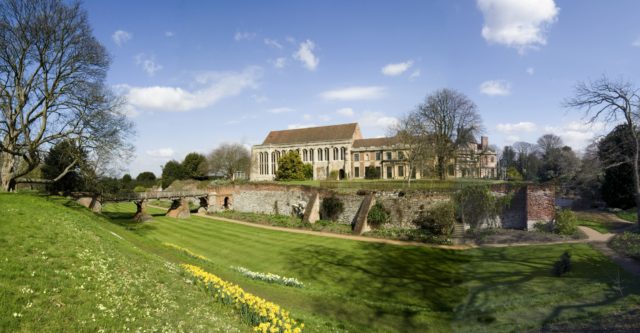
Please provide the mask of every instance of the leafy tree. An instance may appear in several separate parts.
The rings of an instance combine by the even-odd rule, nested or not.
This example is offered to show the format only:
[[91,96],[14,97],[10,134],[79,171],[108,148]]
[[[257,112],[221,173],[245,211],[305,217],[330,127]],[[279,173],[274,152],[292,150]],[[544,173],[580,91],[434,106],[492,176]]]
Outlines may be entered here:
[[251,155],[248,149],[244,145],[237,143],[226,143],[221,145],[210,153],[208,156],[209,169],[212,173],[224,175],[225,179],[233,179],[235,173],[239,171],[243,172],[248,176],[251,163]]
[[296,151],[290,151],[283,156],[282,156],[278,162],[278,168],[276,172],[276,180],[305,180],[304,165],[299,155]]
[[606,159],[601,159],[605,168],[613,167],[624,164],[629,165],[632,178],[633,193],[637,210],[637,222],[640,227],[640,134],[638,130],[638,122],[640,118],[640,98],[639,89],[631,83],[622,80],[614,81],[605,76],[593,82],[580,83],[576,86],[574,97],[565,102],[566,107],[581,109],[585,110],[591,124],[597,121],[616,122],[621,119],[627,130],[622,133],[629,144],[628,154],[620,154],[606,157]]
[[154,173],[149,171],[144,171],[146,172],[141,172],[136,178],[136,182],[140,185],[145,187],[149,187],[153,186],[156,182],[156,177]]
[[122,186],[122,187],[126,189],[132,189],[134,186],[133,180],[130,174],[124,174],[121,180]]
[[370,167],[366,167],[365,170],[365,178],[368,179],[380,179],[380,169],[372,166]]
[[[19,180],[40,165],[48,148],[66,140],[75,140],[74,144],[86,152],[86,158],[94,164],[93,169],[101,170],[128,155],[133,150],[128,138],[132,131],[132,124],[121,111],[122,101],[111,92],[105,81],[110,62],[108,52],[92,34],[87,15],[78,2],[70,2],[59,0],[4,0],[0,5],[0,35],[2,39],[0,50],[0,119],[0,191],[12,191]],[[81,161],[74,158],[69,159],[58,175],[48,174],[49,182],[59,181]]]
[[[602,197],[608,206],[626,209],[633,207],[635,204],[635,192],[633,182],[633,172],[631,163],[622,163],[605,168],[602,186]],[[626,125],[619,125],[604,138],[600,142],[598,146],[598,155],[600,160],[605,161],[609,161],[613,158],[617,160],[626,160],[632,154],[633,148],[633,142],[628,138]]]
[[516,164],[516,153],[512,146],[505,146],[502,152],[501,164],[504,168],[508,169],[510,167],[514,167]]
[[207,160],[205,156],[195,152],[187,154],[185,158],[182,163],[182,167],[185,173],[186,178],[197,179],[203,179],[207,177],[208,169]]
[[514,181],[522,181],[523,179],[523,177],[515,166],[511,166],[507,168],[506,175],[507,180]]
[[434,149],[433,153],[436,160],[436,171],[440,179],[445,179],[447,174],[447,164],[453,159],[458,148],[466,145],[470,142],[475,142],[475,136],[481,132],[481,118],[477,111],[477,106],[465,95],[457,91],[449,89],[440,89],[427,96],[426,101],[418,106],[413,115],[422,125],[428,134]]
[[[82,171],[80,167],[83,163],[71,163],[75,160],[85,161],[87,155],[82,149],[75,145],[73,141],[66,140],[52,146],[44,160],[44,164],[42,168],[42,176],[46,179],[58,179],[47,184],[47,190],[53,193],[62,192],[71,192],[84,190],[84,180],[82,175]],[[64,172],[64,176],[58,178],[58,176]]]
[[186,173],[181,163],[174,160],[171,160],[166,163],[162,169],[162,187],[167,188],[174,181],[188,178]]

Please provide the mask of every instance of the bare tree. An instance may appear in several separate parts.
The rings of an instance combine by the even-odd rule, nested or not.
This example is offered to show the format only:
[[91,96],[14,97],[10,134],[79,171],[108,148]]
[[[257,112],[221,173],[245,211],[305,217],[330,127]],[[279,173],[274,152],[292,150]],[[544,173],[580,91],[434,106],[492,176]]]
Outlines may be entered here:
[[[48,148],[63,140],[69,140],[88,152],[97,167],[105,166],[107,161],[126,156],[131,148],[127,138],[132,131],[132,125],[120,111],[122,101],[112,94],[104,83],[110,60],[105,48],[93,37],[86,13],[77,2],[69,4],[59,0],[0,0],[0,140],[0,157],[2,164],[0,171],[0,190],[7,191],[14,189],[17,180],[38,166]],[[79,160],[75,158],[53,181],[58,180],[75,167]]]
[[409,171],[407,181],[410,185],[411,180],[411,176],[416,168],[422,167],[422,173],[426,168],[427,163],[433,158],[434,148],[428,129],[419,117],[417,113],[409,113],[403,117],[395,124],[390,128],[390,132],[393,137],[397,138],[399,144],[406,149],[405,159],[408,163],[409,167]]
[[537,140],[537,145],[544,155],[546,155],[554,149],[559,149],[563,147],[564,143],[560,137],[553,134],[545,134]]
[[238,171],[241,171],[248,175],[251,162],[251,155],[248,149],[244,145],[237,143],[226,143],[221,145],[210,153],[208,157],[208,160],[210,171],[215,174],[223,174],[228,179],[233,179],[234,174]]
[[635,199],[638,215],[637,222],[640,226],[640,175],[639,171],[640,145],[638,127],[640,112],[640,100],[639,89],[629,82],[622,80],[615,81],[604,76],[595,81],[578,83],[575,88],[574,96],[564,102],[566,107],[584,110],[588,122],[593,124],[598,121],[604,121],[608,123],[625,123],[627,139],[631,141],[632,152],[631,156],[617,155],[616,160],[602,161],[604,169],[624,164],[632,165],[635,194]]
[[430,134],[434,149],[434,154],[436,158],[436,170],[440,179],[446,179],[447,164],[455,157],[458,148],[469,144],[469,142],[475,142],[475,136],[482,131],[481,118],[477,111],[477,106],[465,95],[457,91],[445,88],[437,91],[428,96],[423,104],[419,105],[415,112],[417,117],[424,125],[426,129]]

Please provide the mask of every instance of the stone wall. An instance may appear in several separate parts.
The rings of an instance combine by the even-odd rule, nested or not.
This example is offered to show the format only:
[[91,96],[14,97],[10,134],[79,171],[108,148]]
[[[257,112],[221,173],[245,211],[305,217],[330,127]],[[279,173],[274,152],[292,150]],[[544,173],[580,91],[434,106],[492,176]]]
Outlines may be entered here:
[[[228,203],[227,209],[231,209],[241,212],[248,212],[268,214],[297,215],[302,217],[307,206],[315,194],[319,195],[320,208],[324,199],[331,196],[336,196],[343,202],[344,210],[338,217],[337,222],[353,225],[359,209],[367,193],[365,190],[358,193],[337,193],[330,190],[306,186],[294,186],[275,184],[255,184],[216,186],[210,187],[209,206],[208,210],[212,212],[224,210],[224,201]],[[555,215],[554,198],[554,187],[529,185],[517,187],[500,185],[490,189],[497,196],[511,195],[511,201],[506,210],[496,220],[486,224],[503,228],[524,229],[531,229],[534,223],[538,221],[552,221]],[[451,197],[447,194],[418,191],[379,191],[374,193],[375,201],[381,203],[390,213],[391,222],[383,227],[415,228],[414,220],[423,212],[440,203],[450,201]]]

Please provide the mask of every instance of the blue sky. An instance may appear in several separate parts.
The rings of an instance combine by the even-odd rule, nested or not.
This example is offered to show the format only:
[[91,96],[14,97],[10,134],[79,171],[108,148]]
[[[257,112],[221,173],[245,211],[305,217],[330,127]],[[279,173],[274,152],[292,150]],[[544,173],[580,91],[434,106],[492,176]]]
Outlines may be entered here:
[[87,0],[84,4],[96,36],[108,49],[113,59],[107,82],[128,99],[126,111],[136,124],[136,157],[127,168],[134,175],[147,169],[159,174],[161,165],[170,159],[180,160],[190,151],[207,153],[223,142],[260,143],[270,130],[316,125],[359,122],[365,137],[382,136],[396,119],[414,108],[432,91],[445,87],[459,90],[477,103],[490,143],[500,146],[518,141],[534,142],[543,133],[556,133],[576,149],[584,147],[593,137],[611,128],[611,124],[584,125],[580,112],[562,108],[563,99],[571,96],[576,81],[595,79],[602,75],[638,82],[640,51],[640,1],[575,1],[531,0],[405,1],[107,1]]

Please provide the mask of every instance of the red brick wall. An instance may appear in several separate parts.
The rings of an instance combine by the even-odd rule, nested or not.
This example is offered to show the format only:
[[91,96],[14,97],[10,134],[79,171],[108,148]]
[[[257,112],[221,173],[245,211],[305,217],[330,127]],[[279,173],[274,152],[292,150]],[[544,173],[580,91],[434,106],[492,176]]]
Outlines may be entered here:
[[527,194],[526,199],[527,203],[526,207],[527,211],[527,221],[550,221],[554,219],[555,215],[555,187],[552,185],[527,185]]

